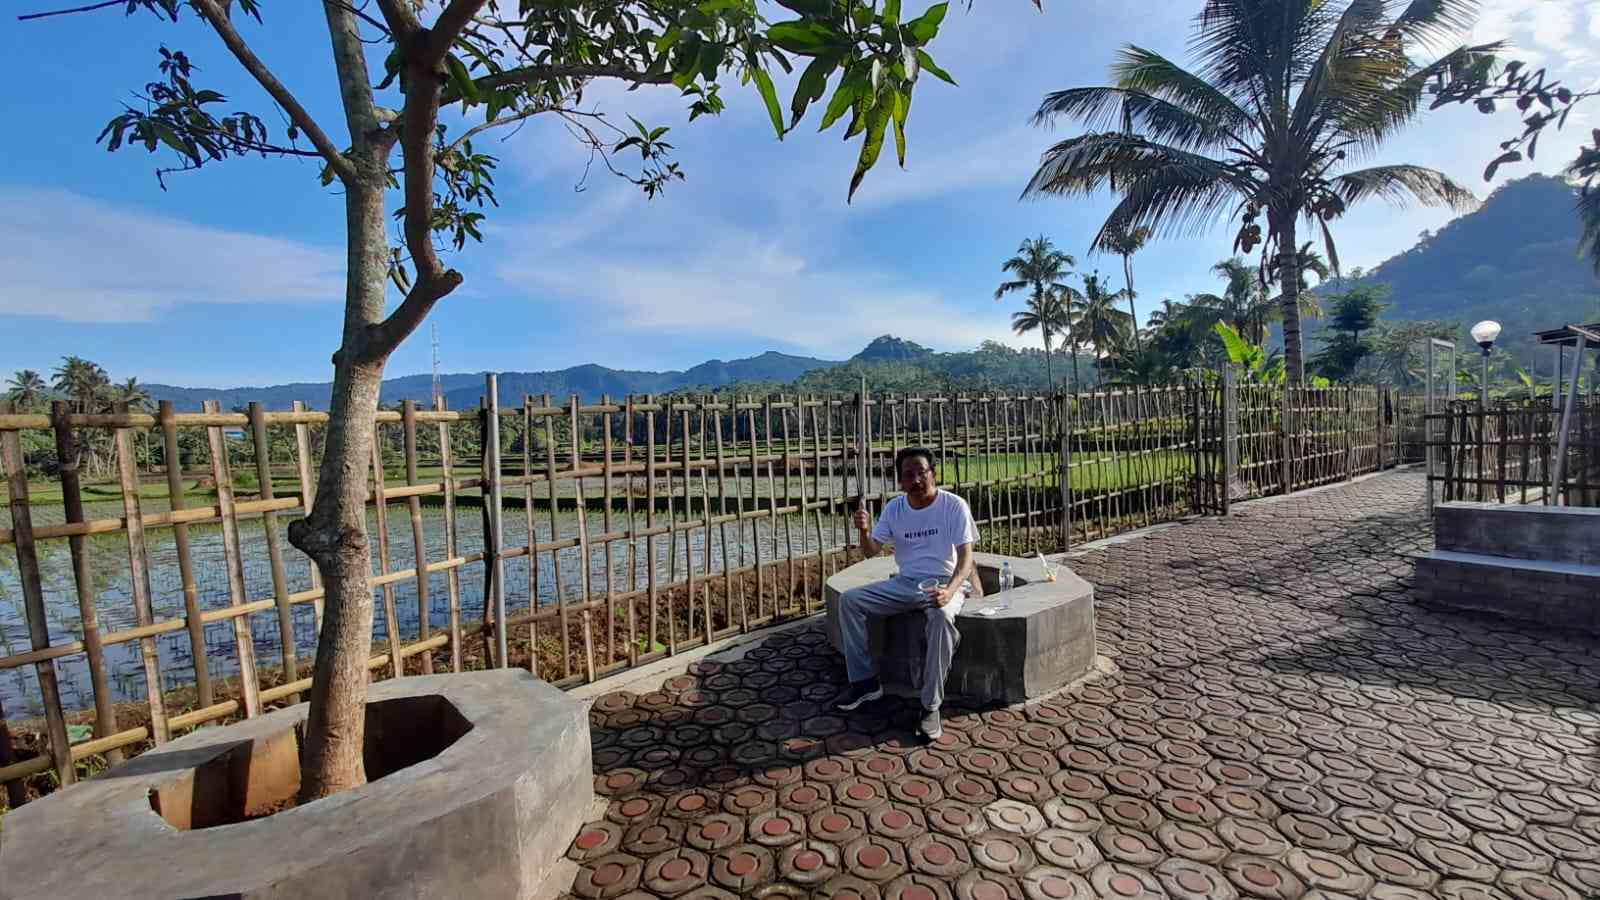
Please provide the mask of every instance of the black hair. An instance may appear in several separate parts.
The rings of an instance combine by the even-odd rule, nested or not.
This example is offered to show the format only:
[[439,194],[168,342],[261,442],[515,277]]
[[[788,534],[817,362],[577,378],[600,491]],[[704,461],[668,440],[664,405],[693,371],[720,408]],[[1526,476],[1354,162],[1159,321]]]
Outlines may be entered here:
[[894,466],[896,477],[900,474],[904,460],[912,458],[920,457],[926,460],[930,470],[936,470],[936,464],[934,456],[930,450],[924,447],[906,447],[897,451],[894,460]]

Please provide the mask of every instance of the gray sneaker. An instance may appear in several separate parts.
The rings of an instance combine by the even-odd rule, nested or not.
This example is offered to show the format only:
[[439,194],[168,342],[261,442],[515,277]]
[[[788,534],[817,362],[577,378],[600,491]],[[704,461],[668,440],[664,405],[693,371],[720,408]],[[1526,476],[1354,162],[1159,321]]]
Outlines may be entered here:
[[938,739],[942,734],[942,728],[939,710],[924,710],[923,715],[919,723],[919,732],[930,741]]

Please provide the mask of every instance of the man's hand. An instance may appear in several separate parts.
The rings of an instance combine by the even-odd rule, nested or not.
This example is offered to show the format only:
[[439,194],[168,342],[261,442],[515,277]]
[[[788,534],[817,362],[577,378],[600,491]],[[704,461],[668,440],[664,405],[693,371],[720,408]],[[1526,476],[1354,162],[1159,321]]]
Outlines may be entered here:
[[872,525],[872,518],[870,512],[863,506],[858,508],[854,515],[854,524],[858,531],[865,532],[869,531]]
[[943,608],[956,597],[960,590],[959,586],[946,585],[928,591],[927,594],[934,605],[938,608]]

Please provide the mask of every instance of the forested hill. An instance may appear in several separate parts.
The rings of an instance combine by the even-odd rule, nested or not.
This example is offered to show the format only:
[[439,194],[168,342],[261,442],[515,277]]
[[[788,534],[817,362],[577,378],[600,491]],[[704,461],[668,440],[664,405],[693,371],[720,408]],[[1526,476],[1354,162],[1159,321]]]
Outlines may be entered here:
[[1368,272],[1367,280],[1391,286],[1392,295],[1382,315],[1386,319],[1455,321],[1464,329],[1483,319],[1493,319],[1505,326],[1501,343],[1526,360],[1534,347],[1529,332],[1570,322],[1600,321],[1600,284],[1591,261],[1578,257],[1579,220],[1574,210],[1576,190],[1560,178],[1534,175],[1507,183],[1493,192],[1479,209],[1454,220],[1432,235],[1425,232],[1417,245]]
[[[618,397],[633,393],[662,393],[690,387],[714,388],[741,382],[792,382],[812,370],[836,366],[837,362],[770,351],[747,359],[707,361],[684,371],[653,372],[618,370],[590,363],[556,371],[499,373],[501,403],[520,404],[522,396],[548,393],[559,399],[575,393],[588,402],[607,394]],[[153,401],[172,400],[179,411],[198,411],[203,400],[219,400],[224,410],[258,400],[269,410],[286,410],[298,399],[315,409],[326,409],[331,395],[330,383],[296,383],[261,387],[193,388],[154,384],[144,386]],[[481,373],[454,373],[440,376],[448,405],[453,409],[475,409],[483,393],[484,377]],[[431,375],[423,374],[387,379],[382,386],[381,403],[392,404],[411,399],[425,406],[431,402]]]

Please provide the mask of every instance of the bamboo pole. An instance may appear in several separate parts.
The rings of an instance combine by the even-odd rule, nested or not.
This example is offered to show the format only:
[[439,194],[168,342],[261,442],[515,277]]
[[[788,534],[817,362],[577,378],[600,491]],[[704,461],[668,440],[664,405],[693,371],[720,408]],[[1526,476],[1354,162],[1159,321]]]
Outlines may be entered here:
[[[602,493],[603,497],[602,526],[606,534],[612,533],[613,477],[613,441],[611,412],[601,414],[602,425],[603,479]],[[607,600],[606,629],[607,664],[618,659],[615,644],[617,631],[615,604],[614,569],[614,555],[613,542],[608,539],[603,542],[606,571],[605,576],[605,588]],[[602,395],[602,406],[610,406],[610,395]],[[630,614],[629,638],[634,637]]]
[[[95,733],[100,736],[115,733],[118,729],[106,672],[93,578],[84,537],[76,536],[68,539],[86,657],[95,704]],[[85,518],[79,476],[81,457],[72,429],[66,424],[67,404],[64,400],[52,403],[53,426],[66,523],[82,522]],[[197,610],[192,572],[189,566],[186,527],[179,525],[175,530],[181,537],[178,550],[183,578],[186,609],[190,609],[190,642],[198,684],[202,686],[201,696],[209,701],[210,683],[206,668],[204,637]],[[120,749],[108,753],[108,763],[115,765],[124,759]],[[0,735],[0,750],[9,750],[9,743]],[[176,454],[169,450],[169,472]],[[171,403],[163,403],[162,410],[170,412]],[[181,498],[181,481],[176,497]]]
[[[531,394],[523,394],[522,482],[524,487],[524,517],[528,548],[526,567],[530,610],[537,611],[540,597],[539,554],[534,548],[539,544],[533,498],[532,445],[534,438],[533,398]],[[529,672],[538,675],[538,627],[535,621],[529,625],[530,652],[529,659]],[[554,504],[557,487],[554,479],[547,479],[546,486],[550,503]]]
[[[624,511],[630,533],[636,529],[634,509],[635,475],[631,472],[633,449],[635,439],[634,426],[635,422],[634,395],[629,393],[625,402],[623,445],[623,463],[629,470],[624,491]],[[640,652],[640,641],[636,603],[628,602],[627,609],[628,641],[627,656],[630,665],[637,665]],[[638,542],[630,538],[628,542],[627,562],[628,568],[628,590],[635,593],[638,589]]]
[[[796,557],[794,548],[792,516],[786,515],[783,520],[784,524],[788,582],[788,591],[784,607],[792,611],[797,582]],[[784,495],[786,500],[794,480],[793,474],[796,457],[791,451],[789,425],[789,408],[780,408],[779,412],[784,453]],[[804,473],[801,467],[799,482],[801,502],[801,520],[802,544],[804,537]],[[781,392],[778,396],[779,403],[783,403],[783,396]],[[803,566],[800,575],[804,575]],[[769,410],[772,405],[769,399]]]
[[[277,607],[280,641],[282,652],[283,681],[288,684],[299,678],[291,607],[289,601],[289,591],[278,533],[276,512],[270,510],[263,513],[263,522],[268,550],[270,575]],[[269,437],[260,402],[251,401],[247,406],[261,499],[268,500],[275,499],[272,481]],[[290,704],[299,702],[298,694],[288,697]]]
[[[711,594],[712,563],[714,544],[708,474],[703,464],[699,469],[702,506],[702,531],[703,539],[702,554],[703,572],[701,606],[703,617],[704,640],[709,644],[714,638],[713,614]],[[708,408],[712,399],[702,394],[698,407],[699,458],[703,461],[709,458],[709,445],[707,433],[708,421]],[[694,569],[690,560],[690,571]]]
[[387,516],[386,472],[382,449],[383,437],[381,426],[375,425],[373,442],[370,456],[373,481],[374,506],[378,544],[379,578],[381,582],[382,602],[390,659],[396,678],[404,677],[405,673],[401,649],[404,643],[396,604],[394,583],[386,577],[391,573]]
[[[750,445],[750,461],[751,511],[760,511],[760,502],[758,487],[759,476],[757,434],[757,423],[753,398],[747,410]],[[759,619],[764,614],[763,593],[763,543],[759,531],[759,519],[752,519],[749,524],[756,570],[756,614]],[[767,475],[769,487],[769,510],[776,512],[777,498],[773,491],[773,479],[771,457],[770,406],[767,406],[766,434],[768,445]],[[775,534],[775,517],[771,521],[770,532]]]
[[[582,624],[586,666],[585,673],[588,683],[594,683],[595,675],[591,613],[587,605],[592,593],[591,586],[589,539],[587,528],[586,503],[582,476],[574,480],[577,533],[580,551],[580,595],[586,605],[583,613]],[[570,436],[572,465],[575,469],[579,467],[581,459],[580,445],[581,433],[578,396],[574,394],[570,398]]]
[[[423,529],[420,499],[414,495],[406,498],[413,539],[414,567],[417,571],[416,589],[419,618],[419,641],[427,641],[431,636],[431,608],[428,576],[426,572],[427,550]],[[419,483],[416,408],[415,401],[407,399],[402,404],[403,449],[405,460],[407,486],[415,486]],[[423,653],[420,658],[422,674],[434,674],[432,653]]]
[[[142,628],[154,624],[146,535],[143,521],[139,482],[131,430],[118,427],[113,434],[119,479],[125,516],[128,522],[127,540],[131,594],[137,622]],[[155,742],[159,745],[170,739],[161,680],[161,668],[158,647],[151,636],[140,641],[150,715]],[[126,412],[126,403],[119,403],[119,411]]]
[[[18,432],[0,429],[0,466],[6,474],[18,568],[31,646],[35,652],[50,649],[50,642],[42,585],[34,541],[25,464]],[[35,668],[45,710],[50,756],[62,785],[70,785],[76,781],[54,662],[42,661]],[[0,413],[10,413],[13,409],[10,401],[0,400]]]
[[[552,574],[559,610],[560,644],[562,656],[562,671],[564,677],[572,677],[571,655],[569,651],[570,631],[570,622],[568,610],[568,595],[561,577],[560,551],[551,551]],[[554,427],[554,416],[545,417],[546,474],[549,481],[550,502],[548,508],[552,541],[559,539],[558,501],[554,477],[557,468]],[[550,394],[544,394],[542,400],[545,407],[551,406]]]
[[[735,590],[734,579],[727,574],[731,570],[727,526],[725,520],[720,528],[725,614],[726,626],[731,627],[737,622],[741,632],[748,632],[748,616],[743,603],[742,592]],[[726,468],[721,411],[717,410],[711,415],[715,434],[715,457],[717,469],[718,507],[720,515],[726,517],[727,511]],[[736,618],[734,606],[736,593],[738,596],[738,614]]]
[[[655,411],[645,412],[646,448],[646,492],[648,499],[646,506],[646,530],[651,533],[646,537],[647,581],[649,608],[648,616],[650,641],[649,650],[653,653],[659,635],[658,624],[657,564],[654,547],[656,480]],[[645,404],[653,404],[652,396],[646,395]],[[671,502],[669,482],[668,510],[670,516]],[[669,609],[668,623],[671,628],[671,617]]]
[[[444,493],[444,507],[446,550],[446,557],[453,560],[459,555],[455,500],[455,481],[452,470],[453,460],[453,450],[448,424],[441,418],[436,425],[439,434],[441,476]],[[452,567],[447,572],[447,586],[449,598],[449,643],[452,671],[458,674],[461,670],[462,645],[460,595],[460,574],[458,568]],[[445,411],[445,399],[441,396],[435,400],[435,410],[441,412]]]
[[[822,595],[826,576],[824,569],[825,548],[827,544],[822,527],[822,509],[823,505],[820,495],[821,489],[822,455],[821,436],[817,413],[817,406],[812,397],[812,402],[802,409],[809,408],[813,437],[812,493],[817,544],[816,554],[817,558],[818,588],[817,594]],[[812,595],[807,586],[806,601],[808,609],[812,606]],[[801,433],[802,449],[804,441],[804,430],[802,426]]]
[[[296,439],[296,460],[302,509],[305,516],[310,516],[314,504],[316,484],[311,474],[311,463],[312,457],[308,422],[293,422]],[[311,587],[321,588],[321,574],[314,560],[307,557]],[[314,603],[315,626],[319,635],[323,614],[323,601],[320,597]],[[292,405],[293,414],[302,416],[305,412],[305,404],[297,399]],[[441,434],[445,426],[444,422],[440,421]]]
[[492,556],[486,560],[486,569],[492,572],[492,597],[485,598],[493,604],[496,640],[496,668],[508,668],[510,664],[508,644],[509,628],[506,624],[504,544],[503,516],[504,484],[502,475],[499,426],[500,409],[496,373],[486,373],[486,406],[483,435],[484,451],[487,463],[482,473],[489,480],[488,501],[490,532],[486,549],[491,550]]
[[[225,439],[220,425],[210,425],[206,429],[222,527],[225,559],[229,585],[230,605],[240,607],[246,603],[246,589],[231,472]],[[240,615],[232,620],[240,669],[241,690],[246,718],[252,718],[260,714],[260,690],[257,675],[253,638],[248,615]],[[215,415],[220,412],[220,402],[212,400],[202,402],[206,411]]]

